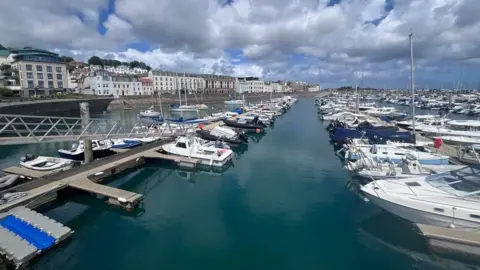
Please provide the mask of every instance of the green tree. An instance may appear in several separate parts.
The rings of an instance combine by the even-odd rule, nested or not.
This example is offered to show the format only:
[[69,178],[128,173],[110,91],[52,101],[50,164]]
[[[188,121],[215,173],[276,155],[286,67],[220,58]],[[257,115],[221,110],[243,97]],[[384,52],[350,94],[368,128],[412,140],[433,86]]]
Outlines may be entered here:
[[88,59],[88,64],[91,65],[98,65],[103,66],[102,59],[101,59],[97,56],[93,56]]
[[75,60],[71,57],[67,56],[62,56],[60,57],[62,61],[66,63],[72,62]]
[[0,96],[5,97],[11,97],[13,96],[13,92],[10,89],[6,88],[0,88]]

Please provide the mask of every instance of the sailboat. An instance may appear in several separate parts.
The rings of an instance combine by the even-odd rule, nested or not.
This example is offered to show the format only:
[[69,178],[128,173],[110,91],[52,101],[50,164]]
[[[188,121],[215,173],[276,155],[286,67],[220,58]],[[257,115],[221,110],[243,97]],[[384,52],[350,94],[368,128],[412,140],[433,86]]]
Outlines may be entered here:
[[[163,121],[162,113],[154,110],[154,95],[152,95],[152,105],[146,110],[140,112],[139,115],[140,118],[149,118],[156,121]],[[161,108],[161,103],[160,105],[160,110]]]
[[[182,105],[181,102],[181,91],[179,91],[179,104],[171,104],[170,107],[170,111],[173,112],[195,112],[199,110],[207,110],[210,108],[204,104],[188,105],[187,96],[187,92],[186,81],[185,83],[185,105]],[[185,77],[185,72],[184,74],[184,79]]]
[[[234,97],[232,99],[224,101],[224,104],[229,105],[244,105],[244,98],[242,98],[242,100],[235,99],[235,92],[237,91],[234,91]],[[238,92],[241,92],[243,97],[243,92],[242,90],[239,82],[237,78],[235,82],[238,90],[241,90]]]

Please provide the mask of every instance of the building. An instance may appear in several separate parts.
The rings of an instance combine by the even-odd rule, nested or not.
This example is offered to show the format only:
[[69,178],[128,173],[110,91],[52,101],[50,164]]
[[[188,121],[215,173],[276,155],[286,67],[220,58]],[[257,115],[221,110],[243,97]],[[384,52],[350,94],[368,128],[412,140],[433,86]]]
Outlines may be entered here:
[[156,70],[152,70],[148,73],[153,82],[154,91],[161,93],[166,93],[175,94],[179,91],[186,91],[190,93],[217,94],[231,94],[235,88],[235,78],[230,76],[206,74],[199,74],[175,72]]
[[4,64],[7,64],[7,58],[10,53],[10,51],[8,50],[0,50],[0,66]]
[[317,92],[321,90],[319,85],[309,85],[307,90],[309,91],[307,92]]
[[141,77],[140,80],[142,88],[141,93],[141,95],[151,95],[155,94],[154,90],[153,89],[153,82],[151,78],[147,77]]
[[18,84],[8,88],[10,88],[19,95],[25,97],[32,95],[50,95],[56,92],[63,92],[67,86],[67,72],[66,65],[56,53],[50,52],[45,50],[35,49],[30,47],[26,47],[22,49],[10,49],[5,61],[3,62],[11,65],[13,72],[12,76],[17,79]]
[[105,70],[111,73],[119,74],[138,75],[147,74],[148,70],[137,67],[133,68],[133,69],[128,66],[124,65],[114,66],[106,66],[92,65],[90,67],[92,71]]
[[264,82],[264,87],[263,91],[266,92],[271,93],[269,92],[273,92],[273,88],[271,84],[272,83],[266,82]]
[[[241,77],[243,78],[238,78],[238,80],[241,85],[240,89],[245,93],[256,93],[265,92],[265,83],[257,77]],[[272,88],[269,86],[267,87],[271,92]]]
[[90,76],[80,79],[79,84],[79,92],[85,94],[95,95],[102,96],[115,96],[113,97],[130,96],[143,95],[144,93],[140,79],[136,76],[132,75],[123,75],[113,74],[107,71],[103,70],[93,71]]

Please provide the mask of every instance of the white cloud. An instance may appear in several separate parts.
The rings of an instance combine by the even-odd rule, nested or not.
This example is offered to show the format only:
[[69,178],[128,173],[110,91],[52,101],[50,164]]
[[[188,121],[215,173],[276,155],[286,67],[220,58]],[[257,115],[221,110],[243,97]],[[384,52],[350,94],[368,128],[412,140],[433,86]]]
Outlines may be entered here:
[[[327,7],[328,0],[235,0],[230,6],[219,0],[141,0],[137,1],[115,0],[115,14],[110,15],[104,25],[108,31],[104,37],[95,32],[99,16],[98,10],[107,6],[106,0],[62,1],[46,0],[42,1],[22,0],[15,4],[0,0],[0,22],[1,44],[16,46],[29,45],[70,50],[72,55],[79,55],[80,49],[89,52],[97,50],[120,59],[134,59],[146,62],[155,67],[179,69],[184,68],[238,74],[254,74],[276,79],[298,79],[334,83],[343,80],[351,80],[353,72],[363,72],[372,82],[391,79],[403,82],[408,74],[406,69],[408,54],[408,34],[413,30],[416,60],[426,61],[417,71],[427,73],[432,78],[442,64],[453,69],[464,64],[470,69],[476,69],[480,58],[480,20],[477,15],[480,10],[477,0],[407,0],[395,1],[394,9],[389,12],[384,10],[385,0],[344,0],[332,7]],[[132,41],[149,43],[154,50],[143,52],[124,48]],[[239,61],[238,57],[233,58],[224,53],[224,49],[235,49],[242,52],[247,61]],[[377,26],[367,22],[382,18],[386,18]],[[295,54],[302,54],[304,59],[291,58]],[[77,14],[82,14],[83,21],[78,18]]]

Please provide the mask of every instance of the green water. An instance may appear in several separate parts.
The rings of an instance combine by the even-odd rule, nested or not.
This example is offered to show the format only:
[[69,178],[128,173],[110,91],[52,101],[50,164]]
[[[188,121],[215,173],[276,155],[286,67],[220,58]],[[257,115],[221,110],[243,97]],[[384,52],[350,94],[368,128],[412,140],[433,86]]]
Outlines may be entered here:
[[[273,130],[249,145],[248,150],[238,156],[233,166],[221,174],[202,171],[187,172],[165,163],[156,163],[118,177],[111,185],[144,194],[145,200],[140,210],[130,213],[107,205],[99,200],[84,194],[72,194],[49,209],[44,213],[76,230],[71,240],[50,251],[35,262],[31,269],[83,270],[88,269],[207,269],[212,270],[239,269],[390,269],[459,269],[452,262],[430,255],[419,236],[413,232],[410,225],[361,200],[350,188],[349,177],[334,153],[322,124],[318,119],[312,99],[303,99],[288,112],[278,119]],[[1,164],[12,163],[24,148],[10,148],[8,155],[2,150]],[[44,150],[54,149],[59,145],[49,144]],[[34,145],[29,150],[35,153]]]

